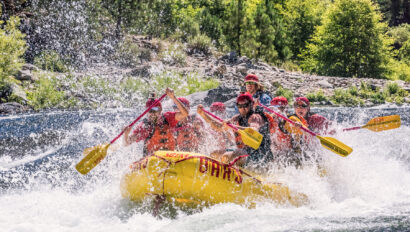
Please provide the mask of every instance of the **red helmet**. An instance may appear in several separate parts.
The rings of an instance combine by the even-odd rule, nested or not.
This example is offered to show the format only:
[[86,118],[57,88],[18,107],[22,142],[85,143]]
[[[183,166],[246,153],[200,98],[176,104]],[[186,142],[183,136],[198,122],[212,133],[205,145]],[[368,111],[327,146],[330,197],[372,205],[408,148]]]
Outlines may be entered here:
[[252,82],[259,83],[259,79],[256,75],[252,74],[248,74],[245,78],[246,79],[243,81],[247,82]]
[[[146,103],[146,108],[147,108],[154,104],[156,100],[157,100],[159,99],[149,98]],[[157,107],[162,109],[162,107],[161,102],[157,102],[153,107]]]
[[247,99],[249,102],[253,102],[253,96],[248,92],[244,92],[246,93],[242,93],[237,97],[236,102],[240,102],[239,101]]
[[288,101],[287,98],[283,97],[284,96],[281,96],[273,98],[273,100],[269,103],[272,105],[286,106],[288,105]]
[[213,102],[211,106],[210,107],[210,111],[213,112],[224,112],[226,111],[226,107],[224,103],[220,102]]
[[305,103],[309,106],[310,105],[310,101],[305,97],[299,97],[295,99],[295,102],[300,102],[301,101]]

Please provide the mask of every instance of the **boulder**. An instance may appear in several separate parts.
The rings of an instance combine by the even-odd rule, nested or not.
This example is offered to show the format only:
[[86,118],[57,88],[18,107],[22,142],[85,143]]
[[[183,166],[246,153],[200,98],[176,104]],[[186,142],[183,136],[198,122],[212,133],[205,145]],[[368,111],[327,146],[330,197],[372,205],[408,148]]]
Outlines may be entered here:
[[209,90],[207,95],[204,99],[205,104],[208,106],[210,105],[214,102],[225,102],[237,96],[240,90],[239,88],[228,87],[224,86],[220,86],[217,88]]
[[27,102],[27,96],[25,90],[20,86],[14,83],[12,83],[11,86],[11,95],[14,99],[17,98],[18,98],[19,101]]
[[320,81],[319,80],[318,84],[320,87],[325,88],[333,88],[333,85],[329,83],[326,79],[324,79]]
[[40,70],[37,67],[31,64],[24,64],[18,72],[16,76],[16,79],[22,81],[29,81],[33,82],[37,80],[39,79],[34,75],[33,76],[32,71],[35,71]]
[[0,104],[0,114],[10,114],[21,113],[25,112],[29,110],[28,108],[16,102],[10,102],[6,103]]

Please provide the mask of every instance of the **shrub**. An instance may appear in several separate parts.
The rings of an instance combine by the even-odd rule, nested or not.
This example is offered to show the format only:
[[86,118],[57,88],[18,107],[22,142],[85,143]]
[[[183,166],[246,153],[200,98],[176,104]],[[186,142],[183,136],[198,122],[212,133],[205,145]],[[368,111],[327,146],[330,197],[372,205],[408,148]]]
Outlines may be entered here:
[[185,75],[181,73],[171,72],[164,72],[154,77],[150,87],[156,91],[154,92],[159,92],[163,91],[167,86],[174,89],[176,95],[185,96],[196,92],[203,91],[215,88],[219,86],[217,79],[211,78],[204,79],[196,73],[189,73]]
[[31,92],[27,92],[27,97],[30,105],[36,110],[47,108],[51,108],[56,106],[60,104],[64,99],[64,92],[57,90],[57,81],[55,77],[50,78],[44,77],[40,77],[38,81],[35,82],[35,89]]
[[113,58],[122,65],[129,66],[133,66],[137,65],[140,61],[140,56],[139,58],[140,53],[140,49],[138,45],[137,44],[133,42],[131,37],[125,37],[124,40],[123,40],[119,43],[114,56]]
[[178,43],[172,43],[166,50],[162,51],[160,55],[159,55],[161,60],[165,63],[173,65],[184,66],[186,63],[186,55],[185,53],[182,45]]
[[350,106],[356,106],[364,104],[364,101],[359,98],[355,96],[352,96],[348,90],[346,90],[338,88],[339,89],[335,89],[334,94],[331,98],[335,103]]
[[386,88],[388,92],[389,95],[393,95],[397,93],[400,87],[399,87],[398,83],[394,82],[389,82],[388,84],[387,82]]
[[280,87],[276,90],[275,95],[277,96],[281,96],[286,97],[290,104],[291,100],[292,102],[293,92],[291,90],[281,87],[283,86],[278,86]]
[[[390,72],[388,76],[390,80],[402,80],[408,82],[410,82],[410,60],[406,62],[402,60],[402,61],[393,60],[393,58],[390,64]],[[409,51],[409,55],[410,57],[410,53]]]
[[199,35],[192,37],[191,36],[188,40],[187,48],[190,54],[199,53],[201,53],[205,55],[209,55],[211,52],[212,43],[211,39],[207,36],[203,34],[199,34]]
[[322,91],[321,89],[313,93],[309,93],[305,96],[309,99],[309,101],[313,102],[317,102],[328,101],[328,99],[324,94],[323,89]]
[[[26,43],[24,39],[24,34],[19,31],[18,28],[20,24],[20,18],[12,16],[7,22],[5,26],[2,26],[4,22],[0,20],[0,54],[0,82],[4,82],[6,78],[8,78],[16,73],[21,67],[25,63],[22,57],[25,52],[27,48]],[[1,8],[0,11],[1,14]]]
[[34,58],[34,64],[44,70],[47,70],[53,72],[65,72],[69,71],[65,63],[57,52],[52,50],[45,50],[38,56]]

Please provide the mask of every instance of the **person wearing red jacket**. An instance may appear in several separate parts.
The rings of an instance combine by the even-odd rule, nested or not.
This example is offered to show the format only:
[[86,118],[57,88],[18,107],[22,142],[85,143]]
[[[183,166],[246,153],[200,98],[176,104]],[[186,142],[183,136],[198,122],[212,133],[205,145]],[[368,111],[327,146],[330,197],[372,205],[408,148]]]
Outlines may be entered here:
[[[201,119],[195,114],[190,114],[185,118],[179,121],[174,129],[174,134],[176,139],[177,149],[179,151],[195,152],[199,152],[200,147],[203,143],[204,135],[204,128],[203,130],[204,125]],[[185,108],[189,111],[190,107],[190,103],[188,99],[181,97],[177,99],[185,106]],[[174,105],[174,110],[178,111],[177,105]]]
[[[174,102],[179,110],[178,112],[168,112],[162,113],[162,106],[159,101],[148,113],[148,117],[143,120],[136,128],[130,136],[130,133],[133,127],[127,127],[124,132],[124,142],[125,146],[131,145],[134,142],[144,141],[143,154],[144,156],[151,155],[156,151],[161,150],[176,150],[176,141],[174,137],[174,129],[177,125],[178,121],[182,120],[188,116],[188,111],[184,105],[176,98],[172,89],[167,88],[166,91],[167,96]],[[150,98],[146,103],[147,108],[154,104],[156,99]]]

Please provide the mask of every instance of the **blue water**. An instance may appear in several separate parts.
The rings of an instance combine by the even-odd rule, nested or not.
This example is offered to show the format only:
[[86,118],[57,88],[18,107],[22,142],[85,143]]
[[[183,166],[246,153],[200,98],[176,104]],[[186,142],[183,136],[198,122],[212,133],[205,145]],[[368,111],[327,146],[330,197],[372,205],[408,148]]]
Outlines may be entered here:
[[395,114],[401,115],[402,126],[398,129],[375,133],[365,129],[335,134],[335,138],[353,147],[354,153],[344,158],[323,150],[324,161],[328,175],[324,177],[317,176],[317,170],[309,168],[298,170],[292,168],[272,171],[272,177],[288,184],[290,188],[308,195],[310,202],[307,206],[297,208],[269,203],[261,203],[251,209],[232,204],[223,204],[210,207],[196,213],[179,211],[169,218],[167,212],[163,212],[162,220],[152,216],[146,206],[136,205],[120,197],[119,182],[124,171],[130,163],[141,156],[141,146],[136,144],[130,147],[121,147],[121,138],[114,144],[105,160],[84,177],[75,171],[74,166],[81,158],[83,149],[108,142],[138,116],[139,110],[128,109],[118,110],[52,112],[0,117],[0,231],[219,231],[410,231],[410,107],[396,107],[382,106],[375,108],[322,108],[314,110],[338,122],[339,128],[363,125],[373,117]]

